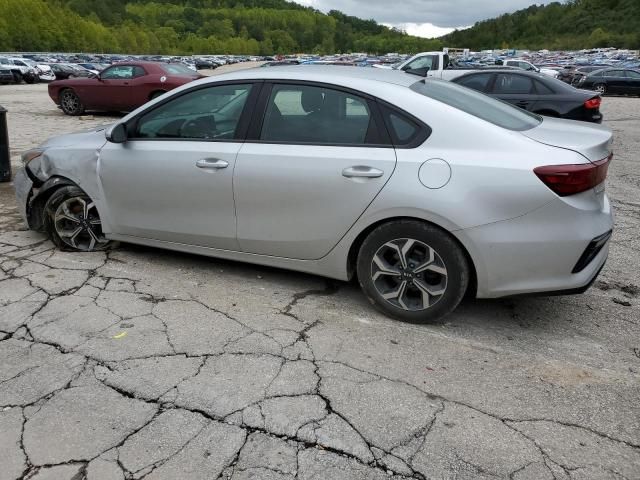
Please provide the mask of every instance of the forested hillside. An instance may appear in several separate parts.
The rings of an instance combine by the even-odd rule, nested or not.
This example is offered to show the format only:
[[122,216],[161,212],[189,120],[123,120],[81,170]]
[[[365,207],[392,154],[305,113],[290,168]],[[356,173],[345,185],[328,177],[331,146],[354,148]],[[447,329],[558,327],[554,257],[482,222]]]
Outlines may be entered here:
[[510,48],[564,50],[614,46],[620,48],[640,49],[640,0],[572,0],[566,3],[553,3],[546,6],[535,6],[493,19],[476,23],[472,28],[454,32],[442,38],[443,42],[448,46],[475,49]]
[[414,52],[441,48],[441,42],[411,36],[378,24],[372,20],[363,20],[334,11],[324,14],[313,9],[282,0],[0,0],[0,51],[69,51],[183,54],[202,53],[261,54],[309,52],[324,53],[362,51],[375,53],[398,52]]

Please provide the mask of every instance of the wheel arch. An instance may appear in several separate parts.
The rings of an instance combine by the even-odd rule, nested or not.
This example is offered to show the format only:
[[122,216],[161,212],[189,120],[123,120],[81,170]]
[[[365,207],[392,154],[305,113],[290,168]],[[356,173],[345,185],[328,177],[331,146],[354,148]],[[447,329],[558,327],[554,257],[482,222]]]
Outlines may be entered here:
[[354,279],[357,275],[357,267],[356,269],[357,256],[364,241],[369,234],[378,227],[384,224],[396,221],[410,220],[428,224],[437,228],[447,235],[452,238],[461,249],[464,254],[469,266],[470,276],[466,296],[476,297],[478,276],[476,265],[468,249],[459,238],[450,231],[438,224],[423,218],[408,216],[397,216],[381,219],[372,223],[364,228],[355,238],[352,242],[347,257],[347,271],[348,277]]
[[49,199],[58,189],[69,186],[73,186],[82,189],[77,183],[68,178],[61,176],[53,176],[48,179],[38,188],[38,192],[33,198],[29,206],[28,213],[28,220],[30,228],[39,231],[44,230],[46,223],[46,216],[44,212],[44,207]]
[[148,96],[148,100],[152,100],[153,99],[157,96],[167,93],[167,90],[161,89],[156,89],[152,91],[151,91]]

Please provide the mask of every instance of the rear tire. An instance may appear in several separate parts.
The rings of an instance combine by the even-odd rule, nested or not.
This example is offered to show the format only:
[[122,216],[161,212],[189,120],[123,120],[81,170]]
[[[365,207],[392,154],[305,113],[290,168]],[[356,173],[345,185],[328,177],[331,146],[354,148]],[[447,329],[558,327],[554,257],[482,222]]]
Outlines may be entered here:
[[61,92],[60,97],[60,104],[61,108],[65,114],[72,116],[78,116],[85,112],[85,108],[77,94],[71,89],[66,89]]
[[604,84],[598,84],[594,86],[594,90],[603,95],[607,93],[607,86]]
[[439,228],[428,223],[412,220],[399,220],[384,224],[374,229],[364,241],[358,254],[357,265],[358,280],[364,293],[372,304],[387,315],[406,322],[419,323],[429,323],[437,321],[451,312],[458,306],[466,293],[470,277],[470,270],[465,254],[453,237]]
[[44,208],[45,227],[53,242],[59,249],[64,250],[88,252],[104,250],[110,246],[110,242],[106,239],[102,231],[102,224],[95,204],[83,190],[75,186],[66,186],[56,190],[46,202]]

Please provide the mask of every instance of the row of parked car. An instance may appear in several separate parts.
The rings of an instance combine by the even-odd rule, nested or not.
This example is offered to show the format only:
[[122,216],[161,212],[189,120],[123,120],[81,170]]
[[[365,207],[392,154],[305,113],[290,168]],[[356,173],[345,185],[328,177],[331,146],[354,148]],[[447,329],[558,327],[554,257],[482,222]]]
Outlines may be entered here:
[[136,56],[99,54],[94,55],[84,54],[51,54],[47,55],[25,54],[21,56],[0,56],[0,84],[18,83],[27,82],[28,84],[73,78],[88,78],[98,75],[100,71],[115,63],[135,61],[145,61],[181,64],[193,71],[205,69],[214,69],[226,64],[231,64],[248,61],[265,61],[274,60],[274,57],[257,57],[226,55],[187,57],[165,56]]
[[108,64],[88,63],[53,63],[38,62],[32,59],[21,57],[0,57],[0,84],[8,84],[10,83],[19,84],[23,82],[30,84],[41,82],[48,82],[76,77],[85,78],[97,75],[101,71],[108,66]]

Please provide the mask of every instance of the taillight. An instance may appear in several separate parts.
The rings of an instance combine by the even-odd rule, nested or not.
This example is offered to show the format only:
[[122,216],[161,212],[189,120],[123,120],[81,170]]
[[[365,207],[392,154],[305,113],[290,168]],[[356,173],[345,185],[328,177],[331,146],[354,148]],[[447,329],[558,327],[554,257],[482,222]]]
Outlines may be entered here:
[[572,195],[586,191],[602,183],[606,178],[609,164],[614,154],[610,154],[608,157],[596,162],[586,164],[572,165],[559,165],[543,166],[535,168],[534,172],[546,186],[560,196],[567,196]]
[[600,107],[602,101],[600,97],[595,97],[593,98],[588,100],[584,102],[584,107],[587,109],[596,109]]

